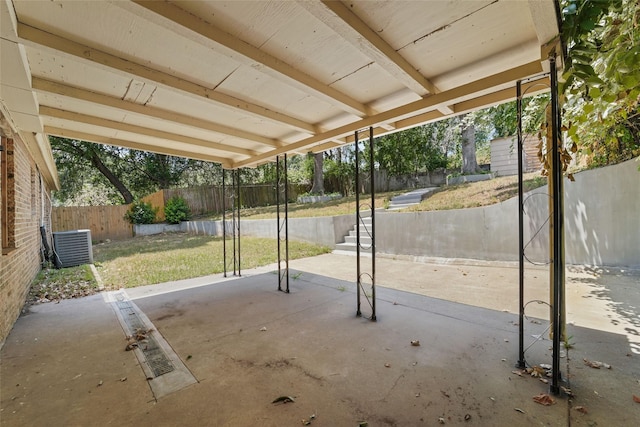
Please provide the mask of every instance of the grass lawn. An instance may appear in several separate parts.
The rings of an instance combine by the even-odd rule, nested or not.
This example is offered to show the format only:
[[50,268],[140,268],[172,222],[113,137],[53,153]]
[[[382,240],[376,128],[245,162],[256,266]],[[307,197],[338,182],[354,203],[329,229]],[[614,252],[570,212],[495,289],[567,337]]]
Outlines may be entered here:
[[[109,288],[132,287],[203,276],[223,272],[223,243],[222,238],[182,233],[169,233],[158,235],[137,237],[129,240],[104,243],[93,246],[94,262],[105,286]],[[241,237],[241,270],[248,269],[277,262],[277,243],[275,239],[248,237]],[[313,256],[329,252],[329,248],[312,244],[289,241],[289,258],[293,259]],[[227,270],[233,271],[231,241],[227,240]]]
[[[99,244],[93,247],[95,265],[107,288],[132,287],[190,278],[223,272],[222,238],[192,235],[181,233],[170,233],[161,235],[137,237],[133,239]],[[469,208],[493,204],[517,196],[517,177],[513,176],[441,188],[419,204],[402,211],[422,211]],[[88,266],[60,269],[44,269],[33,283],[29,295],[29,302],[33,303],[85,296],[97,291],[97,285]],[[242,270],[277,262],[277,240],[242,236],[241,244],[242,254]],[[291,218],[322,216],[353,215],[356,207],[355,195],[324,203],[289,204],[289,214]],[[290,241],[289,246],[290,259],[313,256],[329,252],[329,248],[316,245]],[[241,210],[241,219],[272,219],[276,217],[276,206],[245,209]],[[528,191],[546,184],[546,178],[536,173],[525,174],[524,189]],[[376,208],[386,207],[392,197],[410,190],[376,194]],[[364,194],[361,198],[361,205],[370,203],[370,197]],[[233,270],[232,261],[228,260],[228,270]],[[217,216],[206,219],[221,219]]]
[[[501,202],[517,196],[518,192],[518,180],[517,176],[509,176],[505,177],[499,177],[489,180],[472,183],[467,183],[443,188],[437,191],[417,205],[404,209],[403,212],[412,211],[410,212],[439,210],[460,209],[485,206]],[[524,175],[523,187],[526,192],[547,184],[547,179],[536,172]]]

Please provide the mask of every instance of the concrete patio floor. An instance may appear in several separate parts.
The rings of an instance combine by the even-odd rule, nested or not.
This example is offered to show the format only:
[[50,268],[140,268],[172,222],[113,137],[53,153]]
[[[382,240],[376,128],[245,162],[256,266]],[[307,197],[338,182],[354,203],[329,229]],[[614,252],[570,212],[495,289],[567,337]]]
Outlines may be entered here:
[[[377,323],[355,316],[355,257],[330,254],[291,262],[291,294],[278,292],[273,266],[244,272],[242,279],[213,276],[180,282],[130,289],[125,292],[174,351],[196,382],[160,397],[140,365],[133,351],[125,351],[125,334],[107,293],[76,300],[32,306],[17,322],[0,353],[0,425],[5,426],[90,426],[114,425],[171,426],[300,426],[306,420],[317,426],[356,426],[365,421],[370,426],[473,425],[632,426],[640,419],[640,405],[631,398],[640,395],[640,337],[638,272],[570,269],[567,281],[567,332],[574,345],[562,359],[563,386],[570,388],[575,397],[559,396],[551,407],[535,403],[532,397],[549,391],[549,386],[532,377],[513,374],[518,355],[517,269],[511,264],[421,260],[430,262],[378,258]],[[525,338],[528,364],[551,363],[546,305],[529,304]],[[548,273],[543,268],[527,268],[527,300],[548,299]],[[611,369],[592,369],[583,363],[583,358],[610,363]],[[294,403],[272,404],[279,396],[292,396]],[[420,346],[411,346],[411,340],[420,340]]]

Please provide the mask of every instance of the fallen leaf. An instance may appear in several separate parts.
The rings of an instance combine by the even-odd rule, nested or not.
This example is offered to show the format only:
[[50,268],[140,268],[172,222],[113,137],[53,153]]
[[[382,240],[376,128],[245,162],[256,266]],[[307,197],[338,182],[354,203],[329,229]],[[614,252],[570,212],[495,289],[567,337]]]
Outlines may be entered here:
[[387,369],[388,368],[391,366],[389,363],[385,363],[384,365]]
[[523,372],[519,370],[516,370],[512,371],[512,373],[522,377]]
[[263,327],[259,330],[262,331],[267,331],[267,328],[265,327]]
[[294,398],[289,396],[281,396],[272,401],[272,403],[283,403],[283,404],[291,402],[295,402]]
[[603,362],[597,361],[591,361],[585,358],[583,360],[585,365],[597,369],[603,368],[607,369],[611,369],[611,365],[608,364]]
[[438,420],[439,423],[441,424],[445,424],[445,419],[443,417],[439,417]]
[[640,397],[639,397],[635,395],[633,395],[633,401],[637,403],[640,403]]
[[471,419],[471,415],[469,414],[465,414],[464,419],[465,421],[469,421]]
[[546,370],[543,368],[539,366],[534,366],[531,371],[530,374],[532,377],[542,377],[546,375]]
[[525,414],[527,413],[523,410],[519,408],[514,408],[514,410],[523,414]]
[[545,406],[549,406],[555,403],[555,401],[552,397],[547,394],[543,393],[540,393],[539,395],[532,397],[535,402]]
[[420,346],[420,341],[418,340],[412,340],[411,343],[412,346]]
[[121,379],[120,377],[120,382],[124,382],[127,381],[127,377],[122,377]]
[[99,387],[103,385],[103,381],[101,380],[100,380],[97,386]]
[[579,412],[584,413],[582,414],[587,414],[588,412],[587,408],[583,406],[576,406],[574,409]]

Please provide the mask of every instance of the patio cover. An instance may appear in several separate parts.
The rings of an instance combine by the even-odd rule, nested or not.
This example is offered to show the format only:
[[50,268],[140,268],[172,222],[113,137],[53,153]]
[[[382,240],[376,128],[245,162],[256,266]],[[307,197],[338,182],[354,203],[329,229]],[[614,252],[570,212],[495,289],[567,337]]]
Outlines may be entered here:
[[525,80],[529,86],[542,80],[549,53],[558,46],[558,8],[554,0],[394,1],[156,1],[0,0],[1,34],[0,107],[9,127],[22,136],[55,180],[55,168],[46,136],[53,135],[221,163],[226,168],[233,169],[272,161],[277,154],[316,152],[353,142],[353,131],[372,126],[377,136],[514,99],[516,80]]

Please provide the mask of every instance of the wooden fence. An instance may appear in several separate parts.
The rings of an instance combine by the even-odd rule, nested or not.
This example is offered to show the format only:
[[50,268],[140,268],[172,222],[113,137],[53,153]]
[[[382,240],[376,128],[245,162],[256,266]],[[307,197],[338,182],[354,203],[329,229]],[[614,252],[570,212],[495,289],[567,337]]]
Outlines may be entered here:
[[[133,226],[123,217],[131,205],[108,205],[101,206],[53,207],[51,216],[53,232],[83,229],[90,229],[93,242],[127,239],[133,237]],[[218,186],[205,186],[201,187],[161,190],[145,197],[141,200],[151,204],[154,208],[158,208],[156,222],[163,222],[165,218],[164,213],[165,202],[172,197],[177,196],[183,197],[189,206],[193,215],[222,212],[222,188]],[[273,185],[253,185],[241,187],[241,203],[243,207],[254,207],[275,204],[275,190]],[[289,201],[295,200],[299,194],[307,191],[307,187],[300,185],[289,185]],[[231,192],[228,191],[226,203],[227,210],[232,206]]]
[[133,230],[132,225],[124,218],[125,212],[129,209],[129,205],[108,206],[84,206],[62,207],[54,207],[51,214],[52,226],[52,232],[85,229],[90,229],[93,242],[99,242],[107,239],[116,240],[127,239],[133,237]]
[[[210,213],[221,213],[223,209],[223,195],[221,186],[203,186],[201,187],[195,187],[161,190],[164,194],[164,202],[175,196],[182,197],[187,203],[193,215],[200,215]],[[276,204],[275,184],[261,184],[259,185],[253,185],[241,186],[240,193],[240,203],[242,207],[256,207]],[[309,187],[305,185],[300,185],[290,184],[288,188],[289,196],[289,201],[295,201],[299,195],[308,191]],[[231,187],[228,187],[225,202],[227,210],[232,206]]]

